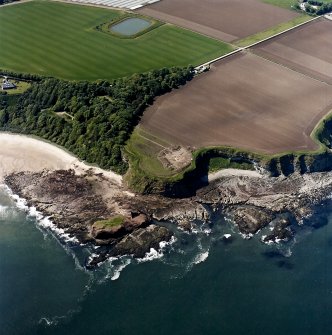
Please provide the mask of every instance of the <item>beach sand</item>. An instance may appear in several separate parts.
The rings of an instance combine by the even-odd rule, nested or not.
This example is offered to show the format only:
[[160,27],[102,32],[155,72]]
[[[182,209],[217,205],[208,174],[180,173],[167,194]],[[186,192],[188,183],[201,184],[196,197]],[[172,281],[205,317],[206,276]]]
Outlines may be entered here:
[[6,133],[0,133],[0,183],[5,176],[11,173],[24,171],[39,172],[43,170],[74,169],[79,174],[84,173],[89,170],[95,174],[101,173],[106,177],[119,185],[122,185],[122,176],[99,168],[89,166],[67,152],[56,146],[46,142],[28,136]]
[[262,174],[255,170],[256,171],[248,170],[243,170],[231,168],[227,168],[229,169],[225,169],[212,173],[208,174],[208,179],[209,183],[210,183],[223,177],[239,177],[243,176],[245,177],[262,178],[263,176]]

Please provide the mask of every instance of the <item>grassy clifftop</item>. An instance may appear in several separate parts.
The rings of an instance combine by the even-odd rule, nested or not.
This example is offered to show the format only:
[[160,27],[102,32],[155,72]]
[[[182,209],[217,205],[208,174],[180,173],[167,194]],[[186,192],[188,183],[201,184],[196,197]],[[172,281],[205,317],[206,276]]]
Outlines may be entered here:
[[[195,194],[197,189],[207,184],[207,173],[226,168],[253,169],[255,165],[260,166],[270,173],[270,176],[289,175],[295,172],[306,173],[328,171],[332,170],[332,155],[331,150],[332,144],[332,114],[328,114],[317,126],[313,131],[311,135],[312,139],[319,144],[319,148],[315,151],[309,152],[287,152],[275,155],[265,155],[244,150],[222,146],[199,149],[193,153],[190,165],[180,171],[173,172],[164,168],[158,160],[155,154],[149,157],[144,152],[144,146],[140,145],[138,134],[134,132],[126,147],[126,155],[129,161],[130,168],[125,176],[125,179],[130,188],[137,192],[144,193],[156,193],[172,197],[190,196]],[[148,162],[153,162],[148,169]]]

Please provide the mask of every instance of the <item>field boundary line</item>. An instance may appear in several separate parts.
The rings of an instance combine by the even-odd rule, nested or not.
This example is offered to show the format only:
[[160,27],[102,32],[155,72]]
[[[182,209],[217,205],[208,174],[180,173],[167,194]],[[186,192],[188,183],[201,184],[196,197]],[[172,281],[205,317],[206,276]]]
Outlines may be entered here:
[[314,77],[308,74],[306,74],[298,70],[292,68],[286,65],[279,62],[274,61],[262,55],[257,54],[248,50],[247,52],[255,56],[267,61],[276,65],[284,68],[291,71],[296,73],[313,80],[328,86],[332,86],[332,84],[329,83],[325,81]]
[[164,146],[159,143],[152,140],[148,138],[143,135],[142,136],[139,132],[138,135],[139,136],[148,141],[152,143],[157,145],[158,146],[163,147],[161,148],[166,149],[168,148]]
[[305,22],[303,22],[293,27],[287,29],[283,31],[268,37],[260,41],[256,42],[244,47],[239,47],[235,50],[229,53],[216,58],[195,67],[195,69],[202,67],[208,66],[218,61],[231,56],[240,52],[251,48],[262,43],[277,37],[288,32],[293,30],[310,23],[314,21],[315,20],[319,19],[324,16],[319,16],[315,17]]
[[[117,10],[115,11],[125,12],[125,11],[129,12],[130,10],[124,8],[108,6],[100,4],[94,3],[83,2],[79,2],[72,0],[52,0],[50,1],[56,2],[67,3],[65,4],[80,5],[90,7],[100,8],[104,9]],[[34,1],[32,0],[26,0],[29,1]]]

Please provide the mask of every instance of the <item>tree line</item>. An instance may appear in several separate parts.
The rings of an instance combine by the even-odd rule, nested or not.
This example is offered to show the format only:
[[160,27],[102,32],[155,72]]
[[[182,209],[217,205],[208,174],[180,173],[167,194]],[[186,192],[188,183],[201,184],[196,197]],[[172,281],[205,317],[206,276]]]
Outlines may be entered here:
[[111,169],[119,173],[124,173],[127,169],[127,164],[122,155],[122,150],[147,106],[151,104],[156,96],[163,94],[186,83],[193,78],[194,72],[192,67],[182,68],[175,68],[155,70],[144,74],[137,74],[127,78],[118,79],[111,82],[106,81],[94,82],[72,82],[51,78],[46,78],[35,83],[24,93],[17,97],[4,94],[0,94],[0,129],[3,130],[36,135],[64,147],[82,159],[90,163],[95,163],[104,169]]
[[18,1],[20,0],[0,0],[0,6],[6,4]]
[[[321,1],[313,0],[304,0],[303,3],[307,3],[305,5],[305,11],[309,14],[323,15],[328,13],[331,12],[332,12],[332,3],[325,3]],[[299,4],[297,4],[296,8],[300,9],[300,8]],[[314,8],[317,7],[319,8]]]

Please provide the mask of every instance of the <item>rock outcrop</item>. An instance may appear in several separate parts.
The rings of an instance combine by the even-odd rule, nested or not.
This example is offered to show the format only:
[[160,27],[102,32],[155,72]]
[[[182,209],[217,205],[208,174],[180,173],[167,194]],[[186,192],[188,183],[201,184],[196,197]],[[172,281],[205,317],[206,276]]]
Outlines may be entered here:
[[126,236],[111,250],[110,255],[115,256],[126,254],[132,255],[135,257],[142,258],[145,254],[149,252],[151,248],[158,250],[160,245],[160,242],[164,241],[168,242],[171,238],[173,234],[166,228],[161,226],[153,225],[149,225],[146,229],[140,228],[136,230],[130,234]]
[[[5,181],[14,193],[27,200],[29,206],[35,206],[44,216],[48,216],[58,228],[62,228],[68,233],[77,238],[80,243],[90,243],[105,246],[98,257],[88,264],[90,268],[102,261],[114,250],[112,254],[121,255],[129,253],[135,256],[143,257],[145,252],[158,247],[160,240],[168,241],[172,233],[166,228],[153,225],[150,216],[136,209],[132,210],[130,204],[130,197],[115,184],[104,186],[105,180],[102,176],[78,175],[72,170],[59,170],[54,172],[45,171],[38,173],[18,173],[7,176]],[[117,201],[113,201],[111,207],[107,197],[99,190],[106,187],[112,198],[117,198]],[[112,220],[116,217],[122,218],[116,225]]]
[[231,218],[241,233],[249,237],[269,225],[271,229],[262,241],[268,243],[291,239],[294,233],[289,216],[295,224],[312,214],[313,207],[332,193],[332,172],[304,174],[295,172],[287,176],[271,177],[266,174],[250,174],[234,175],[225,173],[208,185],[198,190],[195,196],[181,199],[169,198],[156,195],[133,195],[99,175],[77,175],[72,171],[59,171],[37,173],[18,173],[7,176],[6,182],[13,192],[28,200],[29,206],[34,206],[46,216],[50,216],[54,223],[84,243],[90,242],[101,246],[96,257],[89,261],[88,267],[93,267],[108,257],[129,254],[135,257],[141,257],[152,248],[158,249],[161,241],[168,241],[173,234],[167,229],[154,221],[169,221],[179,224],[180,228],[190,232],[192,221],[209,221],[213,210],[220,209]]

